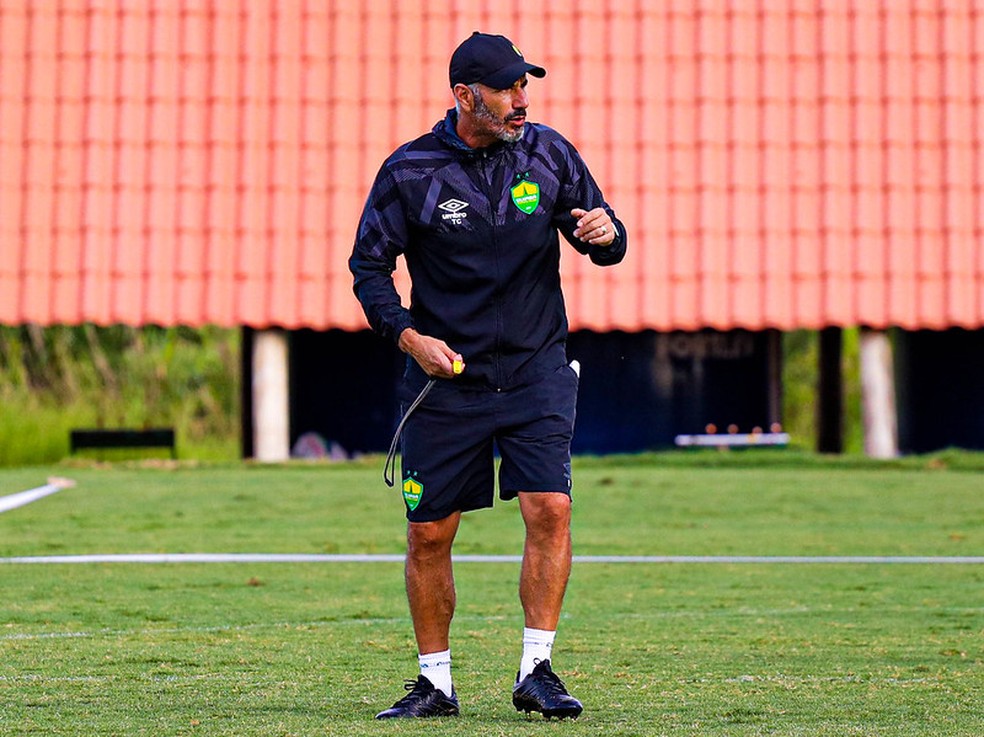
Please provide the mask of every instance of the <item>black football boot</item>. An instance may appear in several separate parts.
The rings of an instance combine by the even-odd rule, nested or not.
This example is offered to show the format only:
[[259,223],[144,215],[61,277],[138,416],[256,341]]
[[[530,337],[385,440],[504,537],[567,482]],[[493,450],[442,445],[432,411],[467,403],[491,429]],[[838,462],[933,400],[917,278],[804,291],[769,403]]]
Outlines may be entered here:
[[581,702],[569,694],[561,679],[552,671],[549,660],[539,661],[531,673],[519,683],[517,673],[517,682],[513,690],[512,700],[517,711],[539,712],[547,719],[555,717],[562,719],[568,717],[575,719],[581,714],[583,708]]
[[375,719],[402,718],[421,718],[459,715],[459,705],[456,694],[452,690],[452,694],[449,698],[443,691],[434,687],[430,680],[421,674],[416,681],[406,681],[404,688],[410,693],[395,703],[392,707],[377,714]]

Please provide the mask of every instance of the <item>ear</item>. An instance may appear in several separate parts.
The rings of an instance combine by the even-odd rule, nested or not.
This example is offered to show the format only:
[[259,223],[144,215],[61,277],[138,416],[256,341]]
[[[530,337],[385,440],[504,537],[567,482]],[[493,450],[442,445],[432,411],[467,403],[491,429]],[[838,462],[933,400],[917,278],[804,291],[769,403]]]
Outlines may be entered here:
[[474,95],[471,89],[466,85],[459,83],[454,86],[453,93],[456,101],[464,112],[471,112],[474,107]]

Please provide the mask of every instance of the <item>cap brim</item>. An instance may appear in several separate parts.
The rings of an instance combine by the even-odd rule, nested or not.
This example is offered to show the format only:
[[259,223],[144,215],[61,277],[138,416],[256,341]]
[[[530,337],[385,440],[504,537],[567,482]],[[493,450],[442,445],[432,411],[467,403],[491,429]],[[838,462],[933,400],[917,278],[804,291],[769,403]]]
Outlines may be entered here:
[[484,84],[495,89],[507,89],[511,87],[525,74],[529,74],[538,78],[543,78],[546,74],[546,70],[542,67],[530,64],[524,61],[518,61],[517,63],[509,65],[478,81]]

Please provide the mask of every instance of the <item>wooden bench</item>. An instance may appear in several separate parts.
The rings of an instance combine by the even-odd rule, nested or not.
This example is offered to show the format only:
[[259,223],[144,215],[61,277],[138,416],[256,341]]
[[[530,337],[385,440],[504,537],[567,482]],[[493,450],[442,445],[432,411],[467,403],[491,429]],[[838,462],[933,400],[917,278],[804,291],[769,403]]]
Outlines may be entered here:
[[147,429],[76,429],[70,431],[70,452],[74,454],[77,450],[84,449],[133,448],[169,448],[172,459],[177,459],[175,436],[174,430],[170,428],[151,428]]

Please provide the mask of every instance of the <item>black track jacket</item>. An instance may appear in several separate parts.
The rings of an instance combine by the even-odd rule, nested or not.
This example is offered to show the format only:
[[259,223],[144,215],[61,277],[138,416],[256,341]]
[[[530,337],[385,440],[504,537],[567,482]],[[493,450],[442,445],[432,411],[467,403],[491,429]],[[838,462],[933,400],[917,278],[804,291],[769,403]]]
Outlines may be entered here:
[[[349,266],[354,276],[354,290],[373,329],[395,342],[406,327],[442,340],[464,357],[466,372],[453,380],[461,385],[500,390],[528,384],[566,364],[567,319],[560,281],[558,229],[576,250],[601,266],[620,263],[626,251],[627,235],[573,145],[547,126],[527,122],[522,140],[472,150],[457,135],[454,109],[427,134],[400,147],[385,161],[377,175],[361,217]],[[588,210],[603,206],[615,223],[619,235],[609,247],[591,246],[572,236],[577,222],[569,213],[574,207]],[[412,285],[409,311],[401,305],[392,277],[398,255],[404,254]],[[412,386],[421,386],[427,377],[411,357],[406,378]]]

